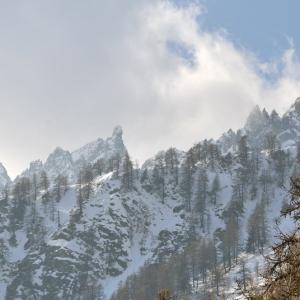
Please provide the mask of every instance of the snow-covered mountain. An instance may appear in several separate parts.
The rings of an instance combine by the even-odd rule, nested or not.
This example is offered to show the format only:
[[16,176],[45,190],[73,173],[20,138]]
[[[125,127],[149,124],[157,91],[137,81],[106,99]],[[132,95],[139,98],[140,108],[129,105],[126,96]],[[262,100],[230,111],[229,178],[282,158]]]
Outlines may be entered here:
[[122,137],[123,133],[121,126],[116,126],[113,131],[112,136],[104,140],[100,138],[72,152],[72,158],[74,162],[79,161],[77,160],[83,159],[89,163],[93,163],[100,159],[108,160],[108,159],[117,155],[123,156],[127,150],[124,145]]
[[66,176],[73,182],[76,178],[76,171],[74,165],[74,164],[71,153],[68,151],[66,151],[59,147],[57,147],[49,156],[46,161],[43,167],[45,171],[46,171],[50,178],[54,178],[58,176],[58,175],[62,175]]
[[292,151],[294,151],[300,141],[300,98],[297,98],[294,103],[282,117],[274,110],[269,114],[265,109],[261,110],[259,106],[255,107],[250,114],[243,128],[234,133],[231,129],[221,137],[218,142],[222,148],[224,152],[236,149],[239,140],[242,135],[247,135],[251,144],[263,149],[278,148],[279,144],[282,148],[287,147]]
[[[270,113],[257,107],[251,113],[244,127],[236,132],[230,130],[216,141],[201,141],[186,152],[171,148],[146,161],[140,169],[133,168],[124,144],[120,127],[115,128],[111,137],[94,141],[73,152],[57,148],[49,156],[45,163],[38,161],[32,162],[28,170],[22,173],[12,185],[10,195],[0,201],[1,218],[0,237],[0,299],[95,299],[88,296],[94,291],[105,293],[102,299],[108,299],[128,277],[141,267],[155,262],[161,263],[201,238],[214,240],[217,251],[217,263],[225,265],[223,269],[234,270],[233,261],[237,259],[238,254],[244,252],[256,253],[273,242],[274,223],[286,201],[286,191],[281,187],[288,184],[288,176],[300,174],[300,166],[297,156],[297,146],[300,141],[300,98],[281,118],[275,111]],[[32,179],[35,173],[39,181],[43,170],[48,176],[51,185],[36,185]],[[60,176],[67,176],[70,182],[67,186],[56,180]],[[190,297],[200,289],[197,282],[198,290],[193,286]],[[286,228],[293,225],[287,220],[282,226]],[[0,167],[0,177],[5,173]],[[187,270],[191,269],[187,263]]]
[[72,152],[70,152],[58,147],[51,153],[44,164],[39,160],[31,162],[29,168],[22,173],[21,176],[28,176],[30,177],[34,174],[39,174],[45,170],[49,177],[53,179],[60,175],[67,176],[70,182],[74,183],[76,181],[79,171],[84,165],[93,164],[100,160],[107,161],[117,156],[123,157],[127,151],[123,141],[122,134],[123,134],[121,126],[116,126],[113,131],[112,136],[105,139],[100,138],[95,141],[91,142]]

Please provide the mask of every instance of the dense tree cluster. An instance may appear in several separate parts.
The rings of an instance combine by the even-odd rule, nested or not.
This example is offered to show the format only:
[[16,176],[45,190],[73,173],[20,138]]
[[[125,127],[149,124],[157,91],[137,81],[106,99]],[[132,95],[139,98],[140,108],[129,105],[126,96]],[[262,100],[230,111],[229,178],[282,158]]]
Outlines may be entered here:
[[283,217],[291,215],[296,224],[296,229],[291,233],[280,233],[280,241],[273,246],[273,253],[268,257],[269,265],[265,274],[265,285],[262,291],[257,292],[253,287],[244,286],[243,292],[249,299],[256,300],[293,300],[300,299],[300,226],[299,222],[300,218],[300,179],[295,177],[291,179],[291,187],[290,191],[291,199],[290,203],[282,212]]
[[[268,221],[266,212],[271,202],[274,184],[280,187],[285,184],[287,175],[294,165],[289,153],[281,149],[280,144],[271,134],[266,136],[263,146],[266,154],[262,154],[262,148],[251,147],[247,136],[240,134],[237,143],[237,150],[233,156],[230,152],[222,155],[218,144],[208,141],[204,141],[192,147],[179,162],[178,155],[172,148],[165,152],[161,152],[155,157],[153,167],[144,169],[140,177],[140,182],[145,189],[158,195],[163,204],[170,190],[178,190],[181,196],[186,218],[190,223],[184,250],[179,254],[173,254],[169,260],[160,260],[160,264],[149,264],[138,273],[129,278],[112,298],[117,300],[122,299],[154,299],[155,293],[161,288],[168,288],[183,299],[192,290],[198,290],[199,284],[204,284],[210,292],[203,295],[199,295],[200,299],[209,299],[215,295],[220,295],[225,284],[224,275],[239,263],[240,270],[238,275],[241,279],[242,285],[246,287],[250,275],[244,260],[239,258],[241,252],[256,253],[263,253],[265,248],[268,244]],[[220,210],[222,190],[224,188],[221,177],[230,170],[231,184],[231,198],[227,205]],[[211,222],[210,217],[213,210],[224,224],[211,233]],[[246,237],[241,237],[241,226],[246,213],[248,213],[246,225]],[[255,204],[250,212],[245,212],[245,206],[255,199]],[[267,163],[262,163],[264,155],[268,155]],[[210,235],[212,239],[202,239],[198,237]],[[182,285],[177,285],[180,271],[180,281]],[[162,274],[169,274],[165,278]]]
[[[202,283],[210,287],[216,287],[219,294],[219,288],[222,284],[222,273],[216,261],[217,249],[212,241],[202,239],[196,240],[191,243],[184,249],[182,253],[174,255],[166,262],[153,264],[146,264],[138,273],[129,277],[123,285],[111,298],[111,300],[132,299],[132,300],[149,299],[156,299],[157,291],[165,287],[172,291],[175,299],[189,299],[189,295],[192,289],[199,287]],[[199,299],[206,299],[212,292],[199,293]],[[213,282],[209,284],[208,279],[209,275],[213,278]]]

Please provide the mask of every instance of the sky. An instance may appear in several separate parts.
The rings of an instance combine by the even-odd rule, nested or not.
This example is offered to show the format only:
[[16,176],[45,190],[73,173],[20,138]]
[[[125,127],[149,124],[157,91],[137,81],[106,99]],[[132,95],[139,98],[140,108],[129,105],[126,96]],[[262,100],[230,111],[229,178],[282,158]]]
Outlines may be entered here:
[[14,177],[27,167],[30,161],[37,159],[45,160],[57,145],[71,151],[96,138],[110,136],[115,125],[122,125],[125,142],[132,157],[142,162],[160,150],[173,146],[184,150],[203,138],[216,138],[230,128],[237,129],[241,127],[252,108],[257,104],[270,110],[274,108],[280,113],[284,112],[300,94],[300,65],[299,60],[300,36],[296,33],[300,1],[260,0],[245,1],[237,0],[206,0],[198,1],[176,0],[125,0],[81,1],[77,0],[9,1],[0,0],[0,160],[6,167],[10,176]]

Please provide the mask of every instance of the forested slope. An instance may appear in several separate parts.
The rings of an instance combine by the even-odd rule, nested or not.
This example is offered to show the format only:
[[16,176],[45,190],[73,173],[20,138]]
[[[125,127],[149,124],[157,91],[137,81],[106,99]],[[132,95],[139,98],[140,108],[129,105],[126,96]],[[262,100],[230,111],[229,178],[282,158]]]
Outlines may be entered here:
[[[133,163],[122,140],[122,129],[118,126],[107,140],[99,139],[73,152],[58,148],[51,154],[46,162],[36,161],[13,182],[0,173],[7,179],[1,187],[0,248],[1,269],[0,282],[1,298],[12,299],[110,299],[153,299],[159,288],[169,287],[175,295],[189,299],[206,299],[224,294],[229,300],[235,292],[230,288],[238,277],[244,279],[262,268],[260,256],[274,243],[275,220],[287,203],[287,189],[289,185],[289,176],[300,174],[300,100],[298,99],[286,114],[281,117],[274,110],[271,114],[256,107],[249,117],[244,128],[236,132],[230,130],[219,139],[201,141],[185,152],[173,148],[160,152],[140,167]],[[285,219],[280,226],[286,230],[293,226],[291,219]]]

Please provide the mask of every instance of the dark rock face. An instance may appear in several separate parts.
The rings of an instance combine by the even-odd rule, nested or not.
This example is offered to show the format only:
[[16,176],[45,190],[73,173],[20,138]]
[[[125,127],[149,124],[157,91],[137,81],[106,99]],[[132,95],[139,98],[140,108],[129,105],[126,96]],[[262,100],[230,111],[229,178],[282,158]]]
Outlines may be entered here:
[[300,114],[300,98],[297,98],[294,105],[295,109],[295,111],[299,116]]

